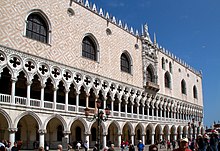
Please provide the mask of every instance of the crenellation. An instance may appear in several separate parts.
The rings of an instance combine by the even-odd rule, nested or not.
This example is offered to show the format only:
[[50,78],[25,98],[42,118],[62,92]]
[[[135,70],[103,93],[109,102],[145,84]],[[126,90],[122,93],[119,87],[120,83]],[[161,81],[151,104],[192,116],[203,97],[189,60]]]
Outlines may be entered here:
[[92,8],[92,12],[93,10],[96,14],[97,12],[97,8],[95,4],[93,4]]
[[115,16],[113,16],[112,19],[112,23],[117,24],[117,22]]
[[103,9],[101,8],[100,7],[99,14],[100,16],[104,17]]
[[85,5],[84,6],[88,8],[89,9],[90,9],[90,5],[88,0],[86,0],[85,3]]

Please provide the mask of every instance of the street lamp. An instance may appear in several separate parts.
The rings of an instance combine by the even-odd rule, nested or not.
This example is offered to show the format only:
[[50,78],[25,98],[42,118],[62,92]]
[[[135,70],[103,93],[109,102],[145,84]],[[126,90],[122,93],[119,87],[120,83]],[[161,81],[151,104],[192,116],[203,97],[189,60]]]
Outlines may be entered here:
[[103,111],[104,110],[100,110],[101,106],[101,102],[99,99],[96,101],[96,105],[98,109],[98,112],[93,114],[92,116],[94,116],[90,119],[88,118],[90,115],[90,110],[87,106],[84,110],[85,110],[85,115],[87,119],[87,120],[91,121],[96,120],[98,124],[97,130],[98,134],[97,141],[97,150],[100,151],[100,139],[101,133],[100,128],[101,122],[104,122],[108,120],[108,116],[110,115],[110,109],[106,107],[105,110],[105,115]]

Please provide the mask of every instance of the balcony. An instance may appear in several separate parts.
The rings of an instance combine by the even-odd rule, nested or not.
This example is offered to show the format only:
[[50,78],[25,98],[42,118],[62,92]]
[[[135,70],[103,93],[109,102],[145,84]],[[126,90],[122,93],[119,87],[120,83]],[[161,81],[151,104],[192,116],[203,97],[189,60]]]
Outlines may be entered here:
[[158,92],[160,90],[159,85],[156,84],[156,83],[148,81],[147,83],[146,81],[146,88],[153,91]]

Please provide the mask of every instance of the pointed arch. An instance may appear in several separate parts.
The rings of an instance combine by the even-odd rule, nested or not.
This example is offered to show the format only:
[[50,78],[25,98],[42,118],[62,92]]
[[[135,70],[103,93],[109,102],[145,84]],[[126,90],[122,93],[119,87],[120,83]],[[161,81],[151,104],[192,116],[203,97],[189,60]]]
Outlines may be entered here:
[[66,122],[61,115],[57,114],[52,114],[51,116],[47,118],[43,124],[42,128],[43,126],[43,129],[46,129],[47,125],[51,119],[56,118],[61,122],[64,128],[64,131],[68,130],[67,129],[67,123]]
[[[25,30],[24,35],[27,37],[41,42],[50,44],[51,40],[51,24],[49,19],[45,13],[42,10],[38,9],[31,9],[33,10],[29,11],[26,17],[25,22]],[[33,28],[34,27],[36,28]]]
[[8,125],[9,128],[14,128],[12,127],[13,125],[12,120],[8,113],[4,110],[0,108],[0,114],[1,114],[6,118]]
[[194,99],[198,99],[198,93],[197,88],[194,84],[193,89],[193,97]]
[[171,89],[171,77],[169,73],[170,72],[166,72],[164,76],[164,81],[165,87]]
[[42,127],[42,122],[40,118],[37,114],[32,111],[26,111],[22,113],[16,117],[14,122],[14,126],[17,127],[17,125],[21,118],[22,118],[27,115],[30,115],[31,116],[37,121],[39,128]]
[[132,74],[132,70],[133,64],[131,56],[128,52],[128,51],[125,50],[121,55],[120,57],[120,61],[121,65],[120,63],[121,69],[121,71],[126,72]]
[[81,117],[78,116],[76,117],[68,124],[67,129],[69,132],[70,130],[70,129],[73,123],[78,120],[79,121],[82,123],[85,129],[85,134],[88,134],[89,132],[89,127],[86,121]]
[[100,62],[99,61],[99,45],[97,40],[93,34],[89,33],[85,34],[85,35],[82,41],[82,56],[89,59],[96,61]]
[[152,82],[156,83],[155,82],[155,70],[153,66],[152,65],[151,63],[150,66],[149,64],[146,70],[147,70],[147,81]]
[[185,94],[186,96],[186,83],[184,79],[182,79],[181,84],[181,90],[182,94]]

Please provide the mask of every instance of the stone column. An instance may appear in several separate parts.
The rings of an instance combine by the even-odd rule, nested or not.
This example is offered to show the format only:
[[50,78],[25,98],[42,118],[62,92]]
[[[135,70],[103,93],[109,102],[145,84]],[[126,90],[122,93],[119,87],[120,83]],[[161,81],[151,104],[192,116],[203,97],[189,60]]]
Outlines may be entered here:
[[30,90],[32,82],[33,81],[28,81],[26,82],[27,86],[27,99],[26,106],[28,106],[29,108],[30,104]]
[[177,138],[177,133],[173,134],[173,138],[176,142]]
[[44,147],[44,143],[45,139],[44,139],[46,131],[47,130],[40,129],[39,131],[38,129],[39,137],[39,146],[40,146]]
[[118,144],[120,147],[121,143],[121,134],[118,134]]
[[133,107],[134,107],[134,103],[132,101],[131,106],[131,118],[135,117],[134,116]]
[[149,105],[147,105],[147,116],[149,120]]
[[80,91],[76,91],[75,93],[76,97],[76,111],[78,114],[79,104],[79,97]]
[[142,134],[142,141],[144,145],[145,143],[145,134]]
[[43,108],[44,108],[44,89],[46,86],[46,84],[41,84],[41,98],[40,107]]
[[106,137],[107,139],[106,135],[103,134],[103,147],[106,147],[106,141],[107,143]]
[[114,100],[111,100],[111,116],[115,115],[113,114],[114,112]]
[[131,141],[133,145],[134,143],[134,134],[131,134]]
[[127,106],[128,102],[126,100],[125,105],[125,117],[127,117]]
[[89,134],[85,134],[85,139],[87,142],[89,148]]
[[142,120],[144,120],[144,110],[145,106],[143,104],[142,106]]
[[[87,109],[89,106],[89,99],[90,93],[86,93],[86,105]],[[95,103],[96,105],[96,102]]]
[[9,140],[11,143],[11,147],[13,147],[15,140],[15,133],[17,132],[17,128],[11,128],[7,129],[9,130]]
[[158,120],[158,109],[155,107],[154,109],[157,111],[155,113],[157,114],[153,116],[156,116],[156,120]]
[[140,104],[138,102],[137,107],[137,117],[139,120],[139,108]]
[[65,131],[63,132],[64,136],[62,142],[63,150],[67,150],[68,149],[68,145],[70,141],[69,140],[69,135],[72,133],[69,131]]
[[65,111],[68,111],[68,103],[69,105],[68,101],[69,103],[68,99],[68,95],[70,90],[68,89],[69,90],[65,90]]
[[59,88],[56,87],[52,90],[54,90],[53,97],[54,95],[53,100],[53,109],[56,109],[56,105],[57,97],[57,89]]
[[118,112],[119,114],[118,115],[120,118],[121,114],[121,101],[120,100],[118,106],[119,110]]
[[[11,95],[11,100],[12,102],[10,103],[15,104],[15,86],[17,79],[18,78],[14,78],[10,80],[12,81]],[[12,143],[12,145],[13,145],[13,144]]]
[[155,142],[154,138],[155,134],[156,133],[152,133],[151,140],[151,144],[154,144]]

